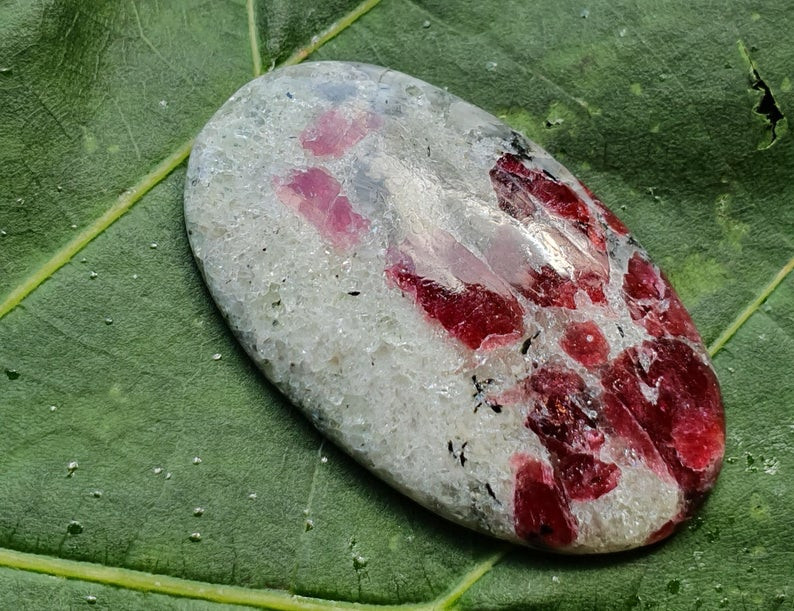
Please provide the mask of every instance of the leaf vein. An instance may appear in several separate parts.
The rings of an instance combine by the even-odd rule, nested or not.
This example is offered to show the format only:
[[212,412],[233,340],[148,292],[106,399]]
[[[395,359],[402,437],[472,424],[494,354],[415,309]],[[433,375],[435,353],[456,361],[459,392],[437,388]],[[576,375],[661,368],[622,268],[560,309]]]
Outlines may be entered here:
[[733,321],[708,348],[710,356],[714,357],[730,340],[747,321],[771,295],[776,289],[794,269],[794,257],[792,257],[760,292],[754,300],[743,310],[739,314]]
[[[268,589],[254,589],[237,586],[222,585],[127,569],[0,548],[0,566],[14,569],[119,587],[132,590],[162,594],[178,597],[204,600],[212,602],[289,611],[321,611],[325,609],[347,609],[363,611],[384,609],[381,605],[324,599],[295,595],[282,590]],[[426,605],[401,605],[400,609],[425,609]]]
[[262,65],[256,26],[256,21],[253,0],[247,0],[246,3],[248,27],[248,31],[251,51],[253,66],[253,74],[255,78],[262,74]]
[[47,261],[31,274],[0,303],[0,319],[10,312],[24,299],[44,282],[48,278],[68,262],[87,245],[125,213],[142,197],[158,184],[186,159],[192,147],[192,139],[182,145],[147,174],[135,185],[121,194],[110,208],[60,249]]

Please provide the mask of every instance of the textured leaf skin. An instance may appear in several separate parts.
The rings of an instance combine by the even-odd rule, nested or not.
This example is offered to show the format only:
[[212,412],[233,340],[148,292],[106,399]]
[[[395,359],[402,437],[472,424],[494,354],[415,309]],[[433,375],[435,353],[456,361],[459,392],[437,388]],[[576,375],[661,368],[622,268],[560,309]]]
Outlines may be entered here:
[[[697,520],[668,542],[645,551],[581,561],[516,549],[471,585],[464,578],[500,545],[448,524],[391,491],[321,439],[246,361],[202,286],[182,230],[182,166],[0,320],[0,547],[222,584],[279,590],[331,600],[380,603],[431,602],[464,582],[463,608],[695,608],[785,608],[791,606],[794,474],[794,381],[794,281],[788,276],[715,355],[728,421],[727,460],[717,488]],[[549,149],[619,214],[670,276],[708,343],[717,339],[794,256],[793,141],[784,129],[771,147],[765,118],[753,110],[762,95],[751,87],[750,67],[736,42],[740,39],[783,114],[794,107],[790,73],[794,52],[779,34],[793,26],[785,4],[659,2],[499,2],[386,0],[311,56],[385,64],[441,86],[493,112]],[[28,2],[0,3],[0,301],[113,204],[116,198],[192,137],[226,97],[253,75],[246,2]],[[355,1],[256,3],[254,13],[262,66],[283,60],[357,5]],[[182,599],[47,577],[0,568],[0,607],[81,605],[84,591],[95,589],[115,608],[186,606]],[[83,532],[68,535],[70,521],[79,521]],[[80,465],[68,478],[68,462]]]

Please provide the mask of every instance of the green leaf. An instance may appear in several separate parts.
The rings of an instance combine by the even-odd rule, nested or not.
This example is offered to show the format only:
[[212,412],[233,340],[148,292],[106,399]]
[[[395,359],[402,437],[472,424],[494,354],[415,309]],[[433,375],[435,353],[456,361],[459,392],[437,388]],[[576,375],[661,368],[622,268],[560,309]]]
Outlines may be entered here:
[[[538,2],[449,0],[210,2],[91,2],[0,2],[0,460],[0,607],[107,606],[118,608],[220,608],[221,603],[307,609],[363,603],[473,608],[773,608],[790,606],[794,479],[794,381],[789,373],[794,356],[794,185],[794,141],[785,126],[794,102],[791,84],[794,49],[781,34],[794,26],[784,3],[721,3],[542,0]],[[200,280],[183,231],[181,206],[184,165],[192,137],[226,98],[256,73],[274,64],[298,62],[311,54],[311,59],[349,59],[387,65],[442,86],[499,115],[551,150],[620,215],[670,275],[711,347],[723,389],[728,421],[727,460],[717,488],[699,518],[669,541],[652,549],[604,558],[564,558],[503,545],[447,523],[390,490],[321,438],[254,369],[227,330]]]

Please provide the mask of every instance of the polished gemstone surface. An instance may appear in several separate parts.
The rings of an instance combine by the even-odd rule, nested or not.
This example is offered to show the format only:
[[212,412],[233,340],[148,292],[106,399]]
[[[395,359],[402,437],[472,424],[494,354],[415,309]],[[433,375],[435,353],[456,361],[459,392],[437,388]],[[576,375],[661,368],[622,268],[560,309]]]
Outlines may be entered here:
[[459,523],[504,539],[570,553],[610,552],[639,546],[664,538],[696,509],[717,478],[724,447],[724,419],[717,381],[697,331],[674,290],[617,217],[549,154],[487,113],[438,88],[393,70],[362,64],[317,62],[276,70],[242,87],[215,115],[198,137],[189,163],[184,210],[191,246],[211,292],[243,346],[267,376],[326,434],[367,468],[429,509]]

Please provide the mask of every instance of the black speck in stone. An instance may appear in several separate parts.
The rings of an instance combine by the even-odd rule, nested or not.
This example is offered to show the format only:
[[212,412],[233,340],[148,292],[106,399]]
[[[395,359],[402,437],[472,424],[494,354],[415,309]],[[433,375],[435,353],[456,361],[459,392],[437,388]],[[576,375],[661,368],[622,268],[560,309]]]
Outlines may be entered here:
[[292,93],[290,92],[286,92],[286,96],[290,99],[293,99],[294,97]]
[[532,156],[530,155],[528,150],[524,144],[524,137],[520,134],[516,132],[512,132],[513,136],[511,141],[511,145],[516,154],[524,159],[531,160]]
[[625,337],[625,334],[623,328],[618,324],[616,324],[617,330],[621,337]]
[[447,446],[448,450],[450,453],[454,453],[453,443],[452,440],[449,440]]
[[486,490],[490,497],[491,497],[496,500],[496,497],[494,492],[490,484],[486,482],[485,488],[486,486]]
[[360,291],[349,291],[347,294],[351,296],[358,296],[360,295]]
[[539,329],[535,334],[525,340],[522,344],[521,349],[521,353],[525,356],[528,352],[528,351],[532,344],[533,340],[537,338],[541,334]]

